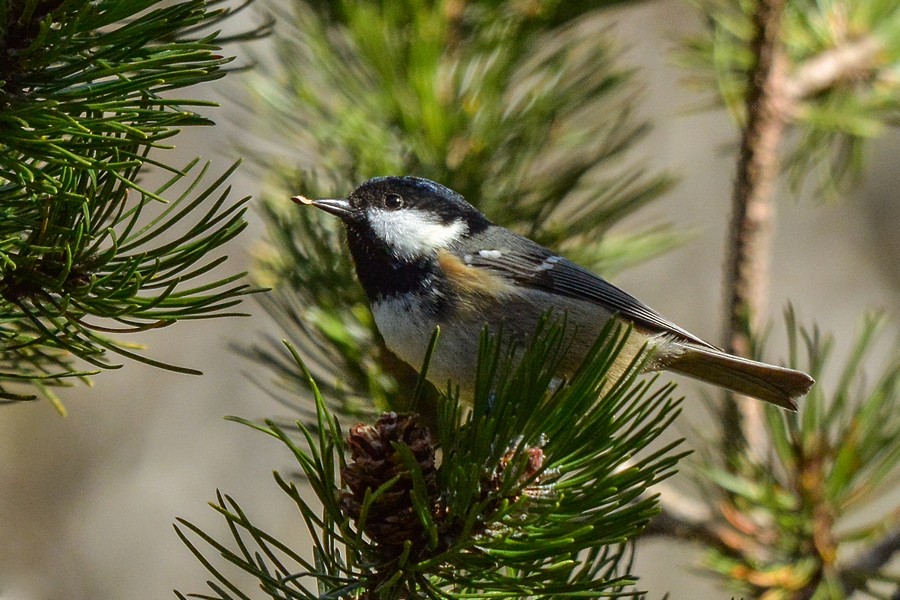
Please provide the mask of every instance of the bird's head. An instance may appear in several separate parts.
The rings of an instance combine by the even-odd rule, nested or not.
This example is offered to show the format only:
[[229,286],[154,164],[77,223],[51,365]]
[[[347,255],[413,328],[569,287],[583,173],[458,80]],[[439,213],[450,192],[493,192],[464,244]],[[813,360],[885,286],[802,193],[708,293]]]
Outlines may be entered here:
[[328,199],[310,200],[300,196],[292,198],[296,202],[314,206],[341,218],[347,227],[351,237],[359,238],[380,248],[395,259],[412,262],[430,257],[462,238],[485,228],[491,223],[459,194],[446,187],[426,179],[413,177],[379,177],[367,181],[355,189],[347,199]]

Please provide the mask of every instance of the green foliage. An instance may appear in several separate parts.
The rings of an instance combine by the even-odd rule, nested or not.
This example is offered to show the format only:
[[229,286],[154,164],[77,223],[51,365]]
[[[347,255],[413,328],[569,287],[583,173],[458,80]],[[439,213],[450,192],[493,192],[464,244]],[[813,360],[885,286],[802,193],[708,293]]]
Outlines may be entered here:
[[900,524],[896,511],[885,516],[875,503],[885,492],[897,489],[900,471],[900,347],[895,346],[882,373],[868,378],[861,367],[873,350],[883,318],[869,317],[837,380],[828,387],[829,360],[834,341],[817,330],[798,330],[791,313],[787,314],[792,366],[797,366],[802,345],[811,373],[819,382],[801,404],[799,414],[767,409],[767,429],[772,441],[772,453],[761,459],[746,458],[737,471],[721,469],[713,459],[706,467],[711,498],[722,499],[729,550],[719,549],[710,555],[708,565],[750,597],[791,598],[803,591],[804,597],[843,598],[849,590],[858,588],[878,599],[877,581],[900,581],[897,571],[856,572],[852,555],[861,548],[871,547]]
[[[673,453],[678,442],[652,449],[648,447],[680,412],[668,386],[652,390],[652,380],[635,380],[645,358],[637,359],[617,383],[607,386],[606,377],[628,334],[609,324],[584,365],[567,385],[554,385],[553,371],[564,350],[562,327],[549,325],[534,337],[520,361],[500,352],[500,344],[485,337],[480,356],[479,389],[472,410],[465,410],[453,396],[442,396],[438,425],[441,457],[433,487],[429,488],[431,461],[415,461],[422,445],[397,440],[378,463],[363,461],[361,467],[371,469],[388,460],[402,465],[396,476],[367,488],[358,521],[347,516],[348,442],[296,350],[290,349],[315,395],[317,424],[296,423],[306,444],[298,444],[287,431],[270,422],[253,426],[287,445],[321,506],[317,511],[297,485],[276,474],[278,484],[297,506],[313,540],[312,558],[291,542],[258,528],[233,499],[220,494],[214,508],[227,520],[233,540],[219,541],[183,519],[177,532],[213,575],[211,598],[250,598],[231,575],[214,567],[204,554],[211,549],[256,578],[263,595],[274,598],[450,598],[593,597],[634,594],[627,545],[657,511],[656,500],[645,492],[672,472],[680,456]],[[400,543],[373,541],[367,519],[375,521],[377,504],[390,496],[393,509],[383,527],[406,514],[414,515],[411,524],[399,530]]]
[[[0,35],[0,385],[0,400],[16,400],[34,397],[7,387],[10,382],[31,384],[60,405],[48,387],[64,384],[68,378],[88,375],[75,366],[86,363],[91,370],[119,367],[109,353],[180,371],[196,372],[148,358],[120,339],[120,334],[167,326],[179,320],[223,316],[248,292],[248,285],[236,282],[242,275],[210,276],[226,258],[212,254],[242,230],[245,199],[232,202],[226,182],[234,167],[210,181],[196,159],[183,168],[166,164],[158,157],[168,141],[184,127],[212,124],[193,109],[213,104],[176,96],[182,88],[222,78],[228,58],[221,57],[216,33],[199,33],[225,18],[228,10],[211,10],[205,1],[193,0],[160,6],[158,0],[45,1],[3,2]],[[139,182],[144,169],[151,166],[169,173],[171,179],[157,189],[148,189]]]
[[[594,10],[608,2],[504,4],[485,0],[473,2],[293,2],[289,11],[282,3],[271,7],[279,23],[274,36],[276,58],[263,60],[249,85],[249,111],[259,115],[253,129],[283,150],[262,156],[271,189],[262,202],[272,247],[261,252],[255,276],[277,290],[265,305],[307,360],[322,362],[319,379],[331,395],[345,408],[374,400],[381,407],[398,383],[415,380],[403,365],[392,364],[381,346],[344,250],[338,223],[287,203],[287,195],[344,197],[358,184],[375,175],[406,174],[429,177],[458,191],[491,218],[607,275],[671,247],[678,239],[664,226],[611,235],[610,228],[659,196],[670,184],[669,177],[645,175],[627,156],[647,126],[634,120],[637,92],[631,73],[615,65],[616,53]],[[280,354],[273,344],[253,351],[267,365]],[[276,359],[278,372],[288,374],[291,367]],[[297,380],[288,389],[301,389]]]
[[[788,0],[782,24],[781,44],[786,59],[784,87],[779,109],[793,130],[785,162],[793,188],[797,190],[811,179],[822,193],[833,195],[860,176],[865,143],[881,134],[887,126],[897,126],[900,113],[900,81],[897,76],[900,65],[900,5],[894,0],[850,0],[844,1]],[[755,61],[751,47],[754,31],[751,18],[756,2],[752,0],[694,0],[708,24],[706,33],[685,41],[684,61],[694,72],[693,82],[714,94],[714,103],[726,106],[738,123],[743,123],[748,75]],[[833,59],[830,63],[821,62],[830,52]],[[845,51],[851,46],[856,47],[853,53]]]

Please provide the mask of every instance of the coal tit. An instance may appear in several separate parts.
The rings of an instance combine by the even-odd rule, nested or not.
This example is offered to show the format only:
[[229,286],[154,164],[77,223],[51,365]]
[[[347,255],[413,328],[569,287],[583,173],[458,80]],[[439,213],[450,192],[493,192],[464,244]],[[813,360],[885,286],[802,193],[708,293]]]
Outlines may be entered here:
[[805,373],[730,355],[669,321],[637,299],[576,264],[525,237],[494,224],[456,192],[432,181],[414,177],[379,177],[361,184],[345,199],[310,200],[299,195],[293,201],[311,205],[339,217],[346,225],[347,239],[359,280],[365,290],[377,326],[389,350],[414,367],[421,366],[435,326],[441,326],[441,336],[429,367],[428,378],[441,388],[450,381],[459,386],[462,398],[472,397],[481,332],[486,325],[493,330],[501,328],[506,339],[527,340],[543,315],[552,310],[563,312],[576,333],[561,369],[568,374],[577,368],[607,320],[614,316],[634,326],[627,347],[618,360],[620,373],[646,342],[656,351],[650,368],[670,370],[796,411],[794,399],[805,394],[815,381]]

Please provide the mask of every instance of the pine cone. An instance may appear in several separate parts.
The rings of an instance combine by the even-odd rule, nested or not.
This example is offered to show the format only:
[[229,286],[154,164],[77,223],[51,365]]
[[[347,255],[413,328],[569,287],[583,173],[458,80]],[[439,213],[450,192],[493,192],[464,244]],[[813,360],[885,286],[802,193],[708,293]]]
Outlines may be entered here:
[[366,535],[389,553],[398,551],[407,540],[412,540],[414,547],[424,543],[424,530],[411,500],[412,479],[399,454],[392,444],[403,444],[409,447],[421,468],[425,483],[430,507],[435,505],[437,494],[435,453],[430,433],[427,428],[419,424],[417,414],[397,414],[392,412],[383,414],[373,426],[359,424],[351,428],[347,442],[351,450],[351,461],[341,470],[342,482],[345,489],[341,498],[341,508],[355,523],[359,520],[363,503],[367,490],[375,491],[386,482],[399,475],[399,479],[371,505],[363,529]]

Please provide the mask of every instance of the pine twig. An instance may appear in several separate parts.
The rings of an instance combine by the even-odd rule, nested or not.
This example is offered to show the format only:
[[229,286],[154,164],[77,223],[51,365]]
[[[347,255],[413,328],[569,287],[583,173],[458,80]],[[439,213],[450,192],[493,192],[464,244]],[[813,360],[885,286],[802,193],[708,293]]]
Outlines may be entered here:
[[[743,356],[750,355],[750,322],[763,311],[767,294],[770,254],[770,238],[775,209],[772,199],[779,168],[778,146],[784,132],[783,107],[784,100],[785,60],[779,44],[782,15],[787,0],[759,0],[754,17],[757,32],[751,48],[757,61],[748,81],[746,121],[742,136],[738,166],[732,201],[733,213],[729,230],[727,246],[730,250],[726,267],[727,312],[725,345],[729,352]],[[723,443],[727,457],[747,449],[760,448],[764,438],[764,419],[761,404],[744,398],[726,400],[723,417]]]
[[[171,163],[164,151],[182,128],[212,125],[212,121],[194,110],[215,105],[182,93],[185,88],[221,79],[232,59],[220,54],[221,41],[215,30],[233,11],[202,0],[121,2],[88,0],[0,2],[0,314],[0,403],[31,399],[42,393],[64,414],[64,406],[50,388],[70,385],[105,369],[117,368],[119,357],[185,373],[200,372],[151,358],[121,337],[189,320],[239,315],[230,310],[253,290],[236,274],[219,275],[226,258],[222,247],[244,230],[247,197],[233,202],[227,180],[236,164],[210,182],[209,167],[196,158],[184,166]],[[169,177],[160,187],[152,190],[141,182],[146,168],[152,167]],[[263,26],[235,36],[249,40],[265,33]]]
[[[656,512],[657,497],[648,491],[674,472],[677,461],[686,454],[677,452],[678,441],[645,453],[679,414],[679,401],[671,398],[672,385],[654,389],[653,381],[637,380],[646,358],[635,361],[612,389],[602,391],[609,370],[626,344],[627,332],[609,323],[579,373],[556,391],[547,391],[565,347],[564,323],[547,323],[517,355],[502,351],[501,340],[484,335],[479,352],[479,388],[471,406],[465,408],[454,395],[440,399],[436,430],[426,429],[415,414],[384,413],[374,425],[358,424],[347,431],[330,411],[298,350],[286,343],[316,402],[314,423],[296,422],[300,440],[270,421],[260,424],[232,417],[287,444],[321,508],[311,503],[296,483],[276,475],[279,486],[297,506],[310,534],[316,560],[304,559],[309,542],[297,547],[258,527],[230,496],[219,494],[214,508],[227,520],[232,539],[219,540],[188,521],[179,519],[178,535],[212,575],[209,598],[250,598],[240,587],[248,582],[220,569],[207,557],[216,554],[259,582],[254,586],[272,598],[405,598],[636,597],[629,544]],[[441,461],[436,463],[436,439],[440,439]]]
[[875,67],[877,56],[885,50],[884,41],[872,34],[862,38],[850,41],[807,60],[796,67],[784,83],[783,95],[790,101],[798,101],[830,88],[839,82],[854,78],[861,73],[869,72]]

